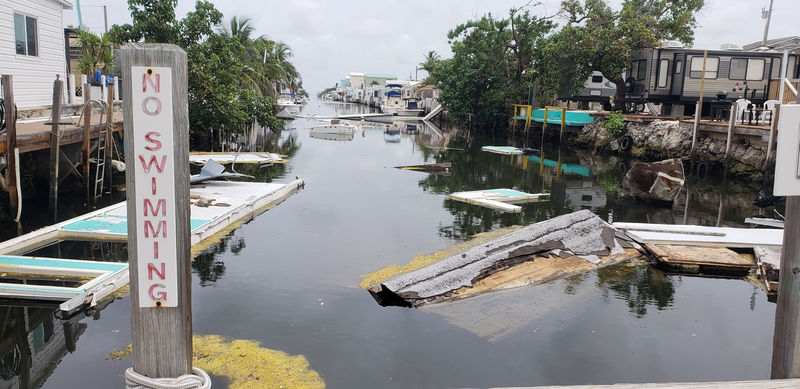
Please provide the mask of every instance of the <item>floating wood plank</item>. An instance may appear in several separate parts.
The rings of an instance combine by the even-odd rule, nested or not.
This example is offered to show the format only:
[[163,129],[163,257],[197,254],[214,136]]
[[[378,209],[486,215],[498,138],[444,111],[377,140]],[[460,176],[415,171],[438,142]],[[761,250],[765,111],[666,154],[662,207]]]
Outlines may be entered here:
[[420,269],[400,275],[369,288],[371,294],[381,305],[415,306],[465,297],[506,285],[518,285],[547,280],[619,262],[640,255],[637,250],[626,251],[624,246],[631,247],[628,243],[617,238],[612,227],[588,210],[582,210],[528,226],[486,243],[470,247],[463,251]]
[[493,153],[507,155],[516,155],[523,154],[523,150],[515,147],[509,146],[483,146],[480,150]]
[[649,252],[654,255],[659,262],[666,265],[684,265],[701,266],[715,268],[719,268],[748,270],[755,268],[755,264],[752,259],[745,257],[734,251],[724,247],[708,247],[692,246],[670,245],[646,245]]
[[772,246],[756,246],[754,249],[755,258],[759,263],[761,278],[769,292],[777,292],[779,281],[780,266],[782,251],[782,247]]
[[690,225],[679,225],[636,223],[613,223],[614,227],[621,230],[638,242],[644,244],[663,244],[739,248],[751,248],[758,245],[767,246],[781,246],[783,241],[783,230],[772,229],[713,227]]
[[448,195],[450,199],[469,203],[507,212],[521,212],[521,207],[513,204],[525,203],[549,200],[549,193],[543,193],[533,194],[509,189],[494,189],[487,190],[464,192],[458,192]]
[[760,218],[754,217],[756,218],[745,218],[745,223],[764,226],[780,228],[784,228],[785,222],[782,220],[767,218]]
[[189,159],[190,163],[199,164],[204,164],[212,159],[219,163],[243,163],[263,164],[276,163],[285,163],[287,161],[277,154],[264,152],[228,153],[200,152],[191,152],[189,155]]
[[445,162],[439,163],[417,165],[397,166],[395,168],[403,170],[408,170],[424,172],[432,174],[449,174],[452,166],[451,162]]
[[10,273],[24,277],[28,275],[78,279],[83,278],[91,278],[88,282],[74,287],[0,282],[0,297],[38,300],[65,301],[60,306],[61,311],[72,312],[86,304],[93,306],[101,299],[120,287],[128,283],[128,263],[117,263],[11,256],[0,256],[0,271],[6,274]]

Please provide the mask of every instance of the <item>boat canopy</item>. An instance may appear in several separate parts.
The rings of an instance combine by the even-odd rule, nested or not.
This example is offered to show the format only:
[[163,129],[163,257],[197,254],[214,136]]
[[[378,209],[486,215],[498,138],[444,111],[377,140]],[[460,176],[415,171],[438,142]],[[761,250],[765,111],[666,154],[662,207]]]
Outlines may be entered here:
[[386,86],[388,88],[401,88],[404,86],[401,84],[391,83],[387,83]]
[[402,95],[402,93],[398,91],[393,90],[385,92],[385,95],[388,97],[401,97]]

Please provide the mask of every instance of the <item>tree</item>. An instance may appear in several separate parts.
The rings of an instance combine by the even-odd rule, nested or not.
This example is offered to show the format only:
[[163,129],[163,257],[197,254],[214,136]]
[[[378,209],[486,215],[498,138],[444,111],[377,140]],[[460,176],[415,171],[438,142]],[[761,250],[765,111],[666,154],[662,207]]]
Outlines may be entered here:
[[600,71],[611,81],[617,85],[617,94],[615,102],[618,106],[624,102],[625,86],[623,74],[631,64],[631,51],[659,46],[659,40],[678,40],[689,46],[693,41],[697,13],[703,8],[704,0],[624,0],[619,11],[612,10],[603,0],[563,0],[562,11],[567,23],[565,27],[549,40],[549,53],[562,61],[560,65],[552,63],[542,66],[542,82],[547,85],[547,90],[552,93],[552,83],[555,78],[564,76],[563,70],[573,65],[577,68],[567,74],[568,80],[560,86],[570,88],[569,92],[575,92],[594,70]]
[[224,145],[230,135],[243,132],[255,123],[277,131],[283,127],[283,121],[276,117],[277,107],[274,99],[276,82],[284,82],[296,89],[303,87],[299,74],[289,60],[292,51],[284,43],[271,41],[264,36],[253,37],[255,29],[248,17],[233,17],[225,25],[221,25],[222,15],[209,1],[198,1],[194,11],[190,12],[180,21],[176,20],[174,10],[177,0],[128,0],[133,22],[129,24],[113,26],[108,34],[117,42],[139,41],[171,43],[181,46],[188,54],[188,80],[189,116],[193,148],[214,148],[214,144]]
[[101,36],[84,29],[78,31],[81,56],[78,63],[79,70],[88,77],[91,78],[96,70],[100,70],[102,73],[107,74],[114,69],[114,57],[112,53],[113,45],[109,34],[105,34]]
[[447,106],[451,116],[458,120],[480,125],[491,125],[493,129],[499,123],[505,123],[510,115],[513,104],[525,99],[533,80],[531,69],[539,41],[553,28],[553,23],[545,18],[533,16],[525,9],[510,9],[508,19],[497,19],[488,14],[477,20],[461,24],[448,33],[453,54],[453,59],[437,60],[429,53],[431,69],[429,80],[441,90],[440,101]]

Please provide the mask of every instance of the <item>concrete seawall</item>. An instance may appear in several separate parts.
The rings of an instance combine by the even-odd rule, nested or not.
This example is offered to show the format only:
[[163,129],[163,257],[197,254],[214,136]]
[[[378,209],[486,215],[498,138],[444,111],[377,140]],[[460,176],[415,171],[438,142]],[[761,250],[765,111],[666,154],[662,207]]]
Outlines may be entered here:
[[[574,142],[580,145],[601,153],[628,153],[635,157],[648,160],[658,160],[677,157],[684,159],[690,158],[691,152],[693,124],[676,120],[656,120],[641,123],[629,121],[627,133],[634,142],[629,152],[614,151],[610,145],[613,140],[604,127],[605,119],[600,118],[582,128]],[[767,141],[763,135],[747,135],[737,134],[732,139],[729,160],[729,174],[756,179],[763,177],[764,172],[774,167],[774,147],[772,159],[768,165],[766,161]],[[696,158],[700,161],[704,160],[720,167],[725,164],[726,134],[720,132],[700,131],[697,141]]]

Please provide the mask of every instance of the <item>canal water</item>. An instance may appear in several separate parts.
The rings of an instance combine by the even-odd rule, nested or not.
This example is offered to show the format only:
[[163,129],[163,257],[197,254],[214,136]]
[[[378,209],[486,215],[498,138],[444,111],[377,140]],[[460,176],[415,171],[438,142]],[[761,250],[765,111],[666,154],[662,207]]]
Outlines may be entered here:
[[[409,124],[363,123],[353,140],[312,139],[307,128],[320,122],[302,119],[291,122],[280,136],[259,140],[271,150],[290,155],[291,162],[262,169],[237,165],[237,170],[279,183],[304,178],[305,188],[231,234],[193,261],[193,333],[256,340],[266,347],[305,357],[330,388],[427,388],[757,379],[769,379],[774,310],[765,293],[751,281],[666,274],[645,264],[623,264],[540,285],[491,293],[466,300],[415,309],[379,306],[359,285],[362,275],[390,265],[404,265],[416,255],[440,250],[482,232],[517,224],[527,224],[582,209],[590,209],[606,220],[663,223],[742,226],[745,217],[772,214],[751,205],[759,185],[720,177],[692,179],[673,209],[655,208],[633,201],[622,188],[622,176],[633,161],[575,150],[549,142],[542,145],[536,132],[529,137],[481,137],[464,130]],[[125,296],[92,313],[61,321],[51,308],[4,303],[0,308],[5,317],[0,340],[0,387],[11,387],[22,381],[31,387],[59,388],[120,387],[131,360],[110,360],[109,353],[130,343],[129,297]],[[524,205],[520,214],[506,214],[446,199],[451,192],[505,187],[531,192],[551,192],[551,201]],[[37,251],[36,255],[126,261],[125,244],[65,242]],[[481,145],[504,145],[510,143],[543,149],[545,154],[515,158],[480,151]],[[366,107],[312,100],[302,113],[324,115],[367,111]],[[451,161],[450,175],[432,175],[393,168],[397,166]],[[226,380],[214,378],[221,388]]]

